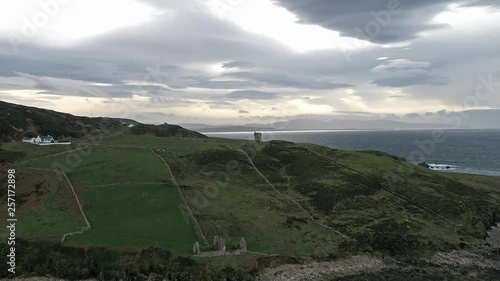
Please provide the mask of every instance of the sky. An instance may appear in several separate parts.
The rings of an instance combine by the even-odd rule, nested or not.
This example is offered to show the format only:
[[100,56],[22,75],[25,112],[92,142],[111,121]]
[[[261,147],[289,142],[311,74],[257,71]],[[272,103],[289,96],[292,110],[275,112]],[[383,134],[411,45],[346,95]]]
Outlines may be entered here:
[[451,1],[413,0],[186,0],[182,1],[162,0],[5,0],[0,2],[0,100],[87,116],[125,117],[148,123],[184,123],[229,124],[268,123],[306,116],[333,118],[345,116],[434,116],[445,111],[500,109],[500,1],[490,0]]

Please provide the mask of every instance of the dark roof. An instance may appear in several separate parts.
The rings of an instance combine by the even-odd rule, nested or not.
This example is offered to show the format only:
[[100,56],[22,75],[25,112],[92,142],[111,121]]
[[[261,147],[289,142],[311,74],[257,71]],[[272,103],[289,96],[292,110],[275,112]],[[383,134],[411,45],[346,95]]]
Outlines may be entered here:
[[49,140],[53,139],[53,137],[49,135],[40,135],[39,137],[43,140]]

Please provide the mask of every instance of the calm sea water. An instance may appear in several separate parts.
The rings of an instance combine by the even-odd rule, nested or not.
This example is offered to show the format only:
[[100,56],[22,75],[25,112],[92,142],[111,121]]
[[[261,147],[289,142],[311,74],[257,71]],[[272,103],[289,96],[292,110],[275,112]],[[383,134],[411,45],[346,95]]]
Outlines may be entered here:
[[[416,131],[404,130],[396,130],[392,131],[311,131],[263,132],[263,141],[276,140],[283,140],[295,142],[306,142],[343,150],[378,150],[404,157],[410,162],[415,163],[422,162],[453,167],[450,172],[454,172],[500,176],[500,130],[454,130],[442,131],[438,136],[435,131],[421,130]],[[253,140],[253,132],[223,133],[204,133],[211,137],[217,137]]]

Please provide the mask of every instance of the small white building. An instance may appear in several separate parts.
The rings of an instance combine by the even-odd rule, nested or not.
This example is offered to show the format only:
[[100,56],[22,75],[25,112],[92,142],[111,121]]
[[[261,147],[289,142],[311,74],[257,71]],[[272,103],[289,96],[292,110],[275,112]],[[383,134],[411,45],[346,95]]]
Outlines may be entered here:
[[55,141],[55,140],[52,136],[48,135],[39,135],[35,138],[35,142],[36,144],[47,143],[54,143]]
[[36,138],[34,137],[26,137],[24,138],[23,138],[22,142],[29,143],[36,143]]
[[27,137],[23,138],[22,142],[29,143],[41,146],[56,145],[69,145],[72,143],[69,141],[59,141],[55,140],[52,136],[48,135],[39,135],[35,138],[36,137]]
[[130,124],[129,123],[128,128],[132,128],[136,126],[134,124]]

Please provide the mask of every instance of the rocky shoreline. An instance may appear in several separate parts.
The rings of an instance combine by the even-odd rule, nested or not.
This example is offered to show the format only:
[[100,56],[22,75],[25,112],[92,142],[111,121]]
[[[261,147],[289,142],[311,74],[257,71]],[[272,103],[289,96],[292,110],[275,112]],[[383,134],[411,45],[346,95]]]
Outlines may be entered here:
[[352,256],[352,257],[338,261],[328,262],[319,262],[302,265],[284,265],[269,269],[265,269],[263,273],[257,278],[257,281],[280,281],[295,280],[299,281],[304,280],[320,280],[326,276],[340,276],[352,274],[359,272],[370,271],[374,272],[382,269],[386,267],[382,259],[380,258],[365,256]]
[[[257,281],[286,281],[290,280],[301,281],[358,280],[430,280],[437,280],[434,278],[454,278],[449,280],[497,280],[500,276],[500,256],[492,257],[486,252],[482,254],[463,251],[454,251],[449,253],[438,253],[430,259],[424,259],[405,262],[392,259],[383,259],[378,257],[362,256],[355,256],[342,260],[330,262],[320,262],[303,265],[284,265],[270,269],[266,269],[258,276]],[[481,275],[481,279],[474,279]],[[464,271],[469,273],[464,275]]]
[[[447,280],[471,281],[480,280],[497,280],[500,275],[500,256],[487,251],[475,253],[466,251],[454,251],[447,253],[439,253],[428,259],[399,260],[366,255],[360,255],[329,262],[315,262],[307,264],[287,264],[265,269],[254,279],[248,281],[330,281],[334,280],[345,281],[372,281],[376,280],[387,281]],[[15,281],[65,281],[61,279],[46,277],[31,277],[8,279]],[[161,281],[171,281],[171,279],[165,279],[159,276],[145,277],[141,280]],[[227,278],[219,281],[244,280],[235,276],[235,278]],[[84,281],[98,281],[95,279],[88,279]],[[174,281],[182,281],[181,278]]]

